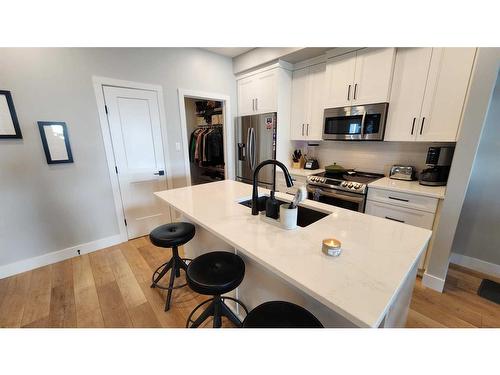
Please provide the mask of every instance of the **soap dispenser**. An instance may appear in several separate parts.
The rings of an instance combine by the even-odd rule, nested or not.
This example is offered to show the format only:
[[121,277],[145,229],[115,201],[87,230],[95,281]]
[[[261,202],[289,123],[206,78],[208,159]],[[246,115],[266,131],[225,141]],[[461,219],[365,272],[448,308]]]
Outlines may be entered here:
[[272,190],[270,193],[270,197],[267,199],[266,204],[266,216],[270,218],[277,219],[279,218],[279,208],[280,204],[275,198],[275,192]]

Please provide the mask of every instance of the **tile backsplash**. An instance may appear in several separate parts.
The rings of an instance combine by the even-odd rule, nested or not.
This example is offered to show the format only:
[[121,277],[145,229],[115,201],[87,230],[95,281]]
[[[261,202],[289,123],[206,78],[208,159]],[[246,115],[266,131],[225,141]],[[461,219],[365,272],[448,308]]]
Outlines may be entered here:
[[393,164],[411,165],[416,167],[418,173],[425,168],[425,162],[427,151],[430,146],[442,146],[451,144],[439,143],[399,142],[386,142],[364,141],[360,142],[330,141],[319,142],[319,146],[308,146],[306,142],[302,142],[296,141],[292,147],[299,148],[309,156],[317,158],[321,167],[332,164],[335,162],[346,168],[352,168],[362,171],[378,173],[382,173],[388,176],[390,168]]

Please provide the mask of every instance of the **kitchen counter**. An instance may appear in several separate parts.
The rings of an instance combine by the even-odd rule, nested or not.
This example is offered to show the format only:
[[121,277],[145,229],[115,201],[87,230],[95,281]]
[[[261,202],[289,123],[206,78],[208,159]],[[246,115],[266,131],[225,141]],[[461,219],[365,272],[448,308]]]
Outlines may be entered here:
[[395,191],[412,194],[424,196],[441,199],[444,199],[446,190],[446,186],[428,186],[420,185],[418,181],[410,181],[396,180],[385,177],[368,184],[368,188],[375,188],[385,190]]
[[[288,168],[288,170],[291,175],[298,176],[306,177],[312,175],[320,173],[325,172],[325,169],[320,168],[315,170],[302,169]],[[276,168],[276,171],[282,174],[283,174],[283,172],[280,168]]]
[[[431,231],[308,200],[304,201],[302,205],[332,214],[306,227],[293,230],[285,230],[265,222],[257,216],[252,216],[249,208],[237,203],[251,197],[251,185],[229,180],[158,192],[157,196],[182,213],[183,218],[197,224],[198,247],[217,250],[224,242],[228,249],[234,249],[243,256],[247,267],[243,288],[238,295],[250,309],[265,300],[280,298],[296,301],[316,314],[326,326],[337,326],[329,321],[343,320],[359,327],[404,326],[416,273],[416,266],[420,255],[426,248]],[[322,239],[334,237],[342,242],[342,253],[340,257],[329,257],[321,252]],[[277,198],[290,201],[291,196],[277,192]],[[273,284],[280,284],[278,292],[272,294]],[[263,195],[267,190],[259,188],[259,195]],[[398,312],[399,317],[390,316],[390,312]],[[388,321],[399,320],[395,324]]]

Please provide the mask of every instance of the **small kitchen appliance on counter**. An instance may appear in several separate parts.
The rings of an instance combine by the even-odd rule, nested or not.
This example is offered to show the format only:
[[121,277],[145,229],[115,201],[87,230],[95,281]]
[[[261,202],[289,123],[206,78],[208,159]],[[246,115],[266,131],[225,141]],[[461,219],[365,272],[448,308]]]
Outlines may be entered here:
[[319,169],[319,164],[317,160],[312,158],[308,158],[305,163],[304,165],[304,169],[310,170],[314,170]]
[[415,176],[415,169],[413,166],[393,165],[391,168],[389,177],[392,179],[401,180],[411,181],[416,179]]
[[427,168],[422,171],[420,175],[419,182],[421,185],[432,186],[444,186],[446,185],[450,169],[454,151],[454,147],[429,147],[426,160]]

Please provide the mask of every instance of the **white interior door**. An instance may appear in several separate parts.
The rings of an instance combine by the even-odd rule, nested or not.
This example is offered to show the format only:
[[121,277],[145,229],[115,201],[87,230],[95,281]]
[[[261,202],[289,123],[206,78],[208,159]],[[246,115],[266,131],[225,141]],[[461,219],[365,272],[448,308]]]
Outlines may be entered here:
[[103,86],[104,97],[107,108],[108,120],[117,170],[124,215],[129,239],[145,235],[157,226],[171,221],[168,207],[152,193],[167,189],[167,184],[160,123],[160,115],[158,97],[155,91],[132,89],[107,86]]

